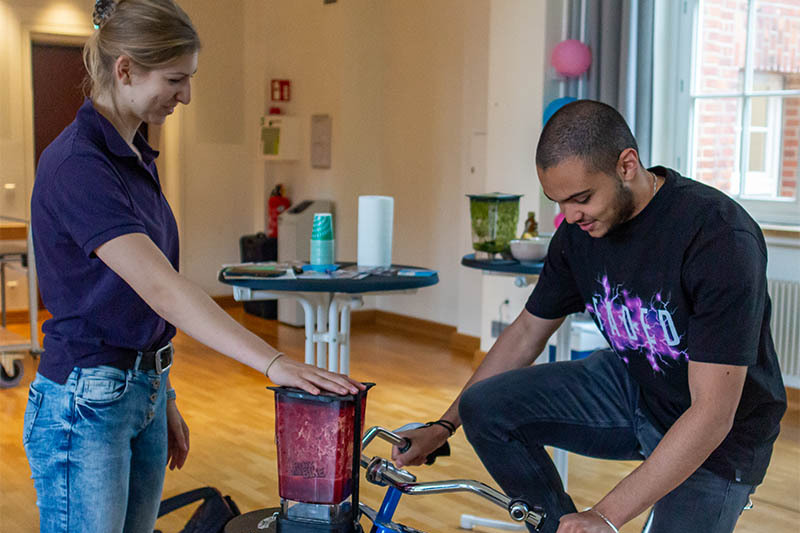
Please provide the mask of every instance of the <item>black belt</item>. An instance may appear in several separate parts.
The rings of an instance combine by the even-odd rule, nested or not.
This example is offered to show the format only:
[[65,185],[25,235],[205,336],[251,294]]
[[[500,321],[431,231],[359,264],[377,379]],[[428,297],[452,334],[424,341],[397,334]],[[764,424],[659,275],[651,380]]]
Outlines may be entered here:
[[173,360],[173,346],[171,342],[163,347],[152,351],[141,351],[137,352],[138,370],[147,371],[154,371],[159,375],[171,367]]

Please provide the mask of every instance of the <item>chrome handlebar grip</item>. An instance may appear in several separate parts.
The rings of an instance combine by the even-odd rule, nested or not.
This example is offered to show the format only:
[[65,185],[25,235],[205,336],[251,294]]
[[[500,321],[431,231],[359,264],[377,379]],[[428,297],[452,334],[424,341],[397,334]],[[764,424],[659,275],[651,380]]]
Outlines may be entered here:
[[[398,468],[387,460],[379,457],[373,457],[365,467],[366,479],[372,483],[381,486],[385,486],[389,484],[399,488],[408,484],[412,484],[416,481],[416,477],[408,471]],[[363,465],[366,458],[363,454],[361,460]]]
[[378,426],[375,426],[370,428],[366,431],[362,440],[362,450],[377,436],[390,443],[390,444],[402,447],[407,444],[408,440],[397,435],[390,431]]

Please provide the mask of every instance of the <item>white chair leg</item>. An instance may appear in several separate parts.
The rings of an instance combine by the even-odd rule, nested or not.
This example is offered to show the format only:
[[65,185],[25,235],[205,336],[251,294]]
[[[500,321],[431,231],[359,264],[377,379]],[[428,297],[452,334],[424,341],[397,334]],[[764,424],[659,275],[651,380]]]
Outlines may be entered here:
[[344,370],[339,368],[339,302],[336,298],[332,298],[329,304],[328,317],[328,370],[331,372],[344,372]]
[[339,362],[339,371],[344,374],[349,375],[350,338],[351,328],[350,314],[352,309],[357,309],[363,306],[363,298],[359,295],[353,296],[342,297],[341,302],[341,326],[340,330],[341,336]]
[[313,365],[315,364],[314,344],[314,337],[316,322],[316,309],[308,299],[301,297],[296,298],[303,308],[304,312],[305,328],[305,348],[304,361],[306,364]]

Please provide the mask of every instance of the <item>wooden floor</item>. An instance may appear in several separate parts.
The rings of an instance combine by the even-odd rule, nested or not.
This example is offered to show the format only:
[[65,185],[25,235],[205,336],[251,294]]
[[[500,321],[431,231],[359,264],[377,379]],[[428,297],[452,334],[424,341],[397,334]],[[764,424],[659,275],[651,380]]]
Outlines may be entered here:
[[[264,377],[180,334],[175,339],[177,361],[170,376],[178,395],[178,404],[191,430],[191,452],[182,471],[167,472],[163,495],[167,496],[209,484],[232,496],[244,512],[278,504],[274,438],[274,405]],[[366,417],[368,426],[397,427],[411,421],[425,421],[439,417],[471,373],[470,358],[440,343],[372,325],[357,325],[352,336],[352,376],[378,384],[370,393]],[[27,356],[22,385],[0,392],[0,532],[25,533],[39,531],[34,488],[21,444],[22,421],[28,386],[35,372],[36,363]],[[753,497],[755,508],[744,512],[735,531],[742,533],[797,533],[800,529],[800,413],[795,411],[785,418],[766,480]],[[395,516],[397,521],[430,532],[456,532],[461,513],[503,519],[504,511],[470,494],[404,496]],[[593,504],[637,464],[596,460],[570,455],[569,490],[579,508]],[[495,486],[460,431],[452,440],[453,457],[441,459],[433,466],[413,469],[420,481],[461,478],[473,478]],[[244,324],[293,357],[302,359],[303,331],[253,317],[234,307],[230,312]],[[158,527],[167,533],[180,531],[193,509],[173,513],[159,521]],[[385,489],[362,482],[362,500],[376,508]],[[368,450],[369,455],[390,456],[389,444],[376,440]],[[643,515],[621,529],[626,533],[640,531],[644,520]],[[26,334],[26,325],[19,325],[19,333]]]

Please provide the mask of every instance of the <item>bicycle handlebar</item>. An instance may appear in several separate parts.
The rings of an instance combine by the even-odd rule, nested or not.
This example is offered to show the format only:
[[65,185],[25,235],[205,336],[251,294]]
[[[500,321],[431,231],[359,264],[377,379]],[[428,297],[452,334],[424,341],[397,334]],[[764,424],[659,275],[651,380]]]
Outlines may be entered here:
[[[512,520],[520,522],[524,521],[538,529],[546,514],[539,508],[533,508],[524,501],[517,499],[513,500],[504,494],[481,482],[466,479],[439,481],[421,483],[416,481],[416,477],[408,471],[399,468],[386,459],[378,457],[369,458],[362,453],[360,460],[361,464],[366,470],[366,479],[372,483],[381,486],[391,485],[405,494],[415,495],[460,492],[472,492],[507,510]],[[362,451],[376,436],[398,447],[403,453],[411,447],[411,441],[379,426],[374,426],[366,431],[362,441]]]

